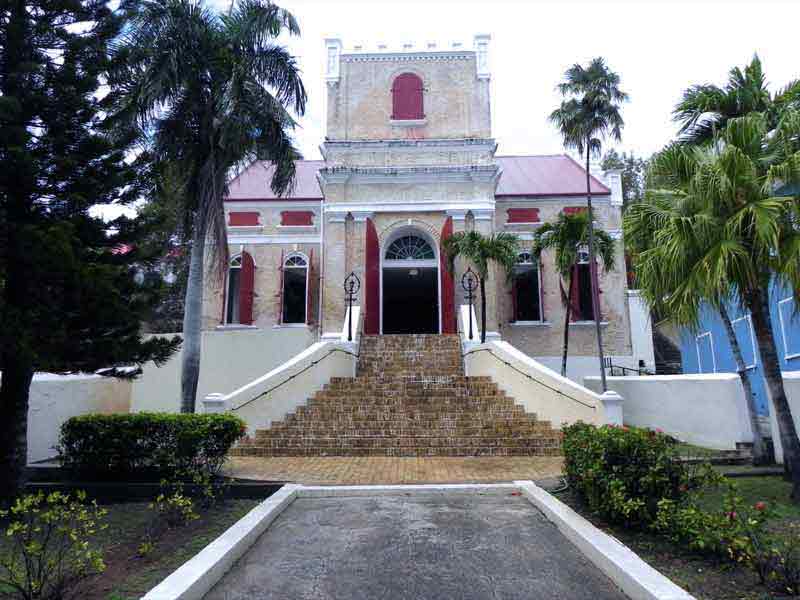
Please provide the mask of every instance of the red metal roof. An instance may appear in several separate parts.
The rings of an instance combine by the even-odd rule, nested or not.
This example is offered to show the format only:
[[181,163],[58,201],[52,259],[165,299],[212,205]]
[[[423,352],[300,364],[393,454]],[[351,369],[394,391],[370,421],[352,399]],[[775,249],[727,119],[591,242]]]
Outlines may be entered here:
[[[496,197],[535,196],[575,196],[586,195],[585,169],[569,156],[564,154],[544,156],[499,156],[495,159],[502,169],[502,173],[496,192]],[[592,175],[590,182],[592,194],[607,195],[611,193],[609,189]]]
[[239,201],[248,200],[322,200],[322,194],[316,178],[317,171],[326,165],[323,160],[302,160],[296,162],[296,170],[295,187],[285,196],[281,198],[275,195],[270,186],[273,167],[266,161],[255,161],[230,182],[227,200]]
[[[495,197],[516,197],[581,196],[585,195],[585,170],[572,158],[564,154],[541,156],[497,156],[496,160],[502,171]],[[278,198],[270,189],[271,166],[265,161],[254,162],[229,184],[228,201],[260,200],[266,201],[277,200],[322,200],[322,194],[315,175],[325,164],[322,160],[307,161],[297,161],[297,174],[294,191],[282,198]],[[592,175],[591,180],[592,195],[608,195],[611,191]]]

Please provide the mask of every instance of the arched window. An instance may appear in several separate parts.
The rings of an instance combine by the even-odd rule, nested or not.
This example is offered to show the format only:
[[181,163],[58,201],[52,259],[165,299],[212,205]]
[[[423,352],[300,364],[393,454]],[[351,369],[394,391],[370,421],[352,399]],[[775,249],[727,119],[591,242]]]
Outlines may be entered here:
[[516,265],[514,268],[512,284],[512,292],[514,321],[519,322],[541,321],[541,295],[540,274],[538,266],[535,262],[532,253],[528,251],[519,252]]
[[255,264],[251,256],[245,251],[234,257],[230,260],[227,281],[225,320],[226,324],[244,324],[249,325],[253,323],[254,270]]
[[283,265],[283,292],[282,321],[286,324],[305,323],[307,319],[306,313],[308,304],[307,298],[308,284],[308,260],[304,255],[294,253],[285,258]]
[[406,235],[395,240],[388,248],[385,255],[385,260],[435,260],[435,255],[434,251],[429,243],[422,238],[412,235]]
[[418,75],[411,73],[403,73],[395,78],[392,87],[392,97],[393,103],[392,120],[420,120],[425,118],[423,106],[423,84],[422,80]]

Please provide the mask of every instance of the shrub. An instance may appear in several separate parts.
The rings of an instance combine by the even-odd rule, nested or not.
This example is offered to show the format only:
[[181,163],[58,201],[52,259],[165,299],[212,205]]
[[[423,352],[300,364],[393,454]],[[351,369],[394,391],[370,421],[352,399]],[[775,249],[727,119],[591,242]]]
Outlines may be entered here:
[[85,493],[79,491],[73,496],[56,492],[22,496],[6,511],[0,511],[0,516],[9,522],[5,531],[8,544],[0,556],[0,584],[11,590],[10,597],[26,600],[62,600],[77,596],[80,584],[85,579],[105,569],[101,552],[91,547],[90,538],[98,531],[106,527],[101,523],[106,512],[93,503],[87,505]]
[[88,415],[70,418],[62,425],[59,447],[62,464],[80,475],[105,478],[170,477],[177,473],[200,472],[217,475],[230,448],[245,434],[246,426],[240,418],[229,414],[189,414],[137,413],[135,414]]
[[569,484],[590,510],[610,522],[639,526],[648,526],[656,521],[660,504],[665,500],[679,502],[692,489],[719,478],[706,466],[690,466],[680,460],[673,440],[664,434],[645,429],[609,426],[598,427],[581,423],[564,428],[563,448],[565,459],[565,470]]
[[729,484],[721,507],[715,510],[705,510],[698,506],[696,494],[691,494],[677,502],[666,499],[660,501],[658,515],[653,527],[675,542],[682,543],[695,552],[710,554],[752,566],[761,541],[765,539],[768,520],[772,517],[772,511],[763,503],[759,503],[752,507],[745,505],[734,484]]

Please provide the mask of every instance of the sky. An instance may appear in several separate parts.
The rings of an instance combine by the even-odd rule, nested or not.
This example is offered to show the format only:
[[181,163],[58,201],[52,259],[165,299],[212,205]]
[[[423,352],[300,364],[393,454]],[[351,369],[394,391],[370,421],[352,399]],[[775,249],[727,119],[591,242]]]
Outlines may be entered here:
[[[723,84],[731,67],[745,65],[756,52],[760,56],[773,91],[800,77],[800,54],[797,43],[800,20],[800,1],[707,1],[675,0],[668,2],[644,0],[620,2],[461,0],[364,0],[347,2],[310,0],[274,0],[295,15],[301,27],[301,37],[287,41],[301,66],[310,102],[296,137],[306,159],[320,158],[318,147],[325,135],[324,38],[340,37],[346,50],[356,44],[375,48],[380,41],[397,48],[406,40],[419,45],[435,40],[441,49],[458,40],[471,49],[474,34],[489,33],[492,37],[490,48],[493,134],[499,144],[498,154],[550,154],[563,152],[562,143],[547,116],[561,101],[555,87],[569,65],[602,55],[621,78],[621,86],[631,97],[623,108],[624,127],[622,143],[614,147],[647,157],[673,139],[677,128],[671,120],[671,110],[690,84],[710,83]],[[226,10],[231,0],[208,0],[217,7]]]

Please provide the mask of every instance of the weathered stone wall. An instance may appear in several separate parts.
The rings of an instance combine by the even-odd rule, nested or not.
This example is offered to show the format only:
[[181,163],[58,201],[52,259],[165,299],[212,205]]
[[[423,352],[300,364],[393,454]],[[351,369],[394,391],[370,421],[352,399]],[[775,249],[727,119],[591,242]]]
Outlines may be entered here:
[[[565,312],[559,287],[560,277],[555,268],[553,251],[543,254],[542,281],[542,295],[543,323],[520,325],[511,323],[513,307],[510,285],[504,277],[497,277],[498,317],[502,338],[532,356],[559,356],[562,350]],[[625,292],[627,288],[622,241],[617,240],[615,267],[612,271],[599,270],[601,321],[604,348],[608,355],[631,355],[630,322]],[[521,249],[531,249],[530,237],[536,229],[535,225],[507,224],[507,209],[511,207],[539,208],[540,222],[553,222],[564,207],[585,205],[585,198],[573,198],[533,199],[517,199],[497,202],[496,221],[499,230],[515,233],[522,238]],[[597,350],[595,325],[591,323],[571,323],[569,338],[569,354],[579,356],[596,355]],[[621,223],[621,212],[619,207],[602,200],[594,201],[593,211],[599,227],[615,235]]]
[[[256,265],[254,282],[253,325],[259,328],[267,328],[280,324],[280,271],[282,251],[286,257],[293,252],[299,252],[308,257],[313,256],[313,275],[319,278],[320,256],[319,244],[245,244],[228,247],[231,257],[245,251],[251,254]],[[225,282],[215,273],[207,274],[203,310],[203,329],[210,330],[223,324],[223,313]],[[319,285],[310,282],[312,292],[311,313],[311,321],[316,325],[318,318]]]
[[[301,235],[318,236],[320,232],[321,202],[288,202],[274,203],[260,202],[254,203],[230,202],[225,205],[226,224],[230,222],[230,213],[244,212],[251,213],[259,213],[259,225],[251,226],[228,226],[228,232],[230,237],[253,235]],[[281,215],[282,211],[309,211],[313,213],[312,226],[281,226]]]
[[[340,80],[328,83],[327,137],[332,140],[399,139],[413,137],[436,138],[487,138],[491,136],[490,127],[489,80],[477,78],[476,57],[473,51],[435,52],[415,54],[341,55]],[[409,72],[421,76],[424,87],[424,122],[412,127],[392,123],[392,84],[396,76]]]

